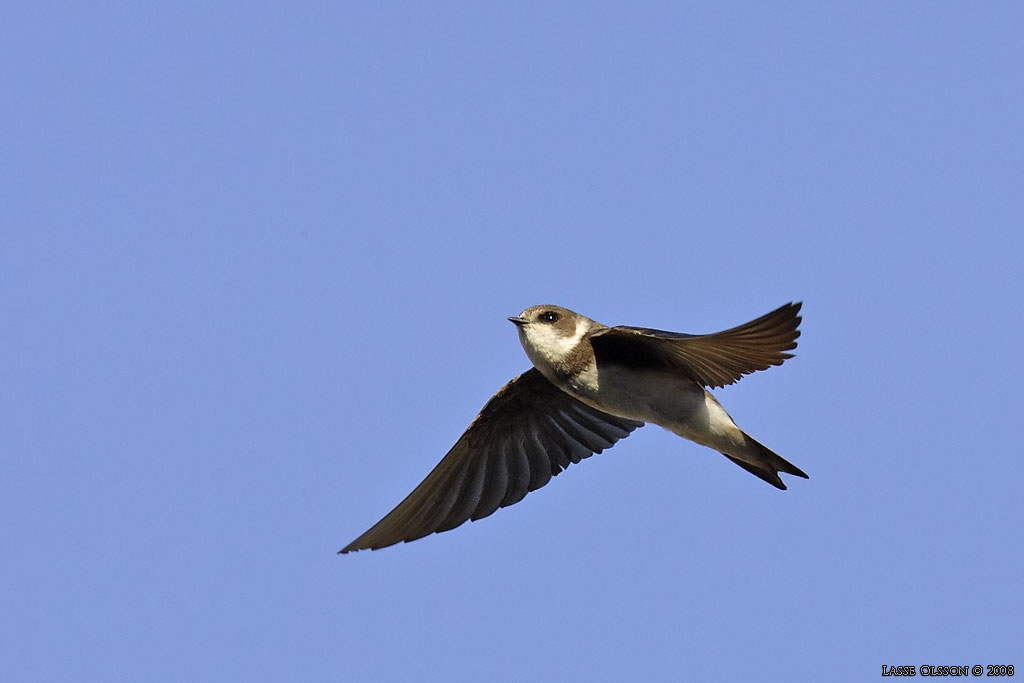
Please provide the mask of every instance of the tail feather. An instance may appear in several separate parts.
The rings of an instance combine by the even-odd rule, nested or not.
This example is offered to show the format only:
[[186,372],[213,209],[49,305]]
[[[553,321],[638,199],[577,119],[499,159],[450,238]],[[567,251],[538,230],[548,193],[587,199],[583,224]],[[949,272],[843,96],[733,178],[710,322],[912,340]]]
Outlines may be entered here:
[[744,433],[744,435],[748,446],[756,453],[755,458],[758,462],[754,463],[745,460],[741,460],[725,453],[722,454],[733,462],[747,471],[779,489],[786,490],[786,486],[777,473],[782,472],[807,479],[808,475],[797,467]]

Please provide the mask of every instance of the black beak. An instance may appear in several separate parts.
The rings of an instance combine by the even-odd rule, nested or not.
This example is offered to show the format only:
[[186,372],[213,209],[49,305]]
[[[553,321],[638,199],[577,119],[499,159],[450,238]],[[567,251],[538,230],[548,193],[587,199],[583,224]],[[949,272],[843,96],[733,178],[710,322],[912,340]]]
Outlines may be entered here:
[[524,318],[516,316],[517,317],[510,317],[507,319],[518,327],[519,327],[528,323],[528,321]]

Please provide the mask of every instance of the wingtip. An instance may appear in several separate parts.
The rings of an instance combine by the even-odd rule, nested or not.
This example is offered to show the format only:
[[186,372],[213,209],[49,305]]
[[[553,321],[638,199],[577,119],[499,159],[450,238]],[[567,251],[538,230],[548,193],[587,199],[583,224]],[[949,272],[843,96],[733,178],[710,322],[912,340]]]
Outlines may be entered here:
[[777,314],[784,314],[794,320],[798,324],[802,321],[802,317],[800,314],[803,305],[803,301],[790,301],[774,310],[768,315]]
[[338,555],[347,554],[355,552],[359,552],[365,550],[375,550],[382,546],[376,546],[372,544],[361,543],[362,537],[350,543],[337,552]]
[[[372,551],[380,549],[378,547],[366,545],[358,546],[351,544],[336,552],[339,555],[357,553],[364,551]],[[384,545],[379,547],[385,547]]]

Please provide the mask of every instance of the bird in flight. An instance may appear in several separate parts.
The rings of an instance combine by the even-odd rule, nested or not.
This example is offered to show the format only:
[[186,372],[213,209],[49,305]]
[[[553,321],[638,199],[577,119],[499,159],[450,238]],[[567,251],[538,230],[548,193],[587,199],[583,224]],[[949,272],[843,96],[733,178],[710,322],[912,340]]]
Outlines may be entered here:
[[629,326],[608,327],[563,307],[550,305],[534,306],[508,319],[517,326],[520,342],[534,367],[511,380],[484,407],[444,458],[399,505],[339,553],[386,547],[455,528],[468,520],[478,520],[520,500],[529,492],[539,488],[571,464],[607,449],[649,421],[682,437],[714,449],[739,466],[779,489],[786,489],[779,472],[806,478],[807,474],[742,431],[707,389],[726,386],[753,372],[783,364],[798,344],[801,303],[789,303],[751,322],[717,333],[696,335]]

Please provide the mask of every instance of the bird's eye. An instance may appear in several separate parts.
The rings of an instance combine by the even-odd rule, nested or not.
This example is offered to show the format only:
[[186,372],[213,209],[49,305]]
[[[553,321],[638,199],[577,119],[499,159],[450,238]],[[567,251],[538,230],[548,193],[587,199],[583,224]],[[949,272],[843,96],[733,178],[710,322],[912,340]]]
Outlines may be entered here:
[[557,312],[551,311],[546,311],[541,313],[539,317],[540,320],[547,323],[553,323],[559,321],[559,316]]

